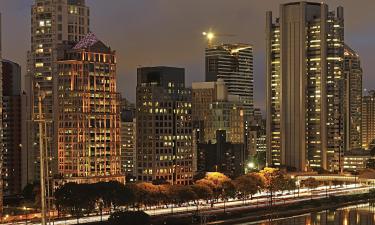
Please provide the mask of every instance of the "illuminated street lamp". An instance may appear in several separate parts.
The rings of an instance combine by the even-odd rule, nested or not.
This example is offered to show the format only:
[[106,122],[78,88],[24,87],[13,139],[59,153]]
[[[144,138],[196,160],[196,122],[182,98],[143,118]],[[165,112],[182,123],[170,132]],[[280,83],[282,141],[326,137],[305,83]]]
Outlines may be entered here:
[[247,165],[250,170],[254,169],[255,168],[255,164],[253,162],[249,162],[248,165]]
[[28,220],[28,213],[27,208],[28,207],[24,206],[23,209],[25,213],[25,224],[27,225],[28,223],[27,218]]

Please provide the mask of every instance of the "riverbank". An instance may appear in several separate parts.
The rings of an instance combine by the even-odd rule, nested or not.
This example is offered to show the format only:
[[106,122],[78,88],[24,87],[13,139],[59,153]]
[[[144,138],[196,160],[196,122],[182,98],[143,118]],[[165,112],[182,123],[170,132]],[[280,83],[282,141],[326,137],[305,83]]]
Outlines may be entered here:
[[196,217],[195,223],[192,222],[193,215],[185,216],[178,215],[166,217],[154,217],[152,225],[176,225],[201,224],[201,220],[206,220],[207,224],[218,225],[231,225],[244,222],[253,222],[272,219],[274,220],[279,218],[295,216],[313,212],[318,212],[326,210],[332,210],[348,206],[375,201],[375,192],[371,191],[370,193],[349,195],[347,196],[331,196],[327,198],[319,199],[310,199],[294,203],[264,207],[253,209],[237,209],[233,208],[228,212],[202,213]]

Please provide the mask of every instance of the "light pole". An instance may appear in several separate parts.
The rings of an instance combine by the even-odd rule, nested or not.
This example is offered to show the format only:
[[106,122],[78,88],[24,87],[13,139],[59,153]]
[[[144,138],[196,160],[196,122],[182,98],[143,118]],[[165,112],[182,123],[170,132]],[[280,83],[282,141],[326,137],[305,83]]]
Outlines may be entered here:
[[26,206],[23,207],[23,208],[25,216],[25,224],[27,225],[28,223],[28,211]]
[[253,162],[249,162],[247,165],[247,168],[245,172],[247,173],[251,171],[255,168],[255,164]]

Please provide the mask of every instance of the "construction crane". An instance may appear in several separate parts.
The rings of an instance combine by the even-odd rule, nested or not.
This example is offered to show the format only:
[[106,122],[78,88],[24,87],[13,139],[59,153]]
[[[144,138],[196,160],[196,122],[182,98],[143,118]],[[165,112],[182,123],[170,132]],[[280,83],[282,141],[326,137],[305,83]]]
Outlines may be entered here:
[[212,47],[214,43],[214,39],[217,37],[234,37],[237,35],[231,34],[217,34],[213,32],[211,30],[207,32],[202,32],[202,34],[207,40],[208,47]]

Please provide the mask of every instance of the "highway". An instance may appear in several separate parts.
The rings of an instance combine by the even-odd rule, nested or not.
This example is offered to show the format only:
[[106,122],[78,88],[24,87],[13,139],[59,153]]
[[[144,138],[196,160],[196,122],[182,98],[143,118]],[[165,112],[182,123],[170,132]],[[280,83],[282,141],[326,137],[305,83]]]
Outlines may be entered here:
[[[223,212],[225,207],[226,212],[237,210],[250,209],[267,206],[270,202],[268,193],[262,193],[254,195],[252,200],[246,200],[244,204],[244,200],[231,199],[226,202],[216,202],[211,208],[211,204],[206,204],[205,202],[201,201],[198,208],[200,213],[214,214],[217,212]],[[330,187],[322,186],[313,190],[312,195],[313,199],[321,199],[331,195],[338,196],[343,195],[363,193],[367,192],[373,187],[364,186],[357,184],[352,184],[350,185],[339,186],[328,188]],[[277,205],[294,203],[311,199],[311,191],[307,189],[300,189],[298,195],[298,191],[294,192],[276,192],[273,197],[273,205]],[[145,212],[152,216],[157,215],[168,215],[172,214],[184,216],[191,215],[197,211],[197,206],[192,203],[179,207],[170,207],[166,208],[155,207],[151,209],[145,210]],[[77,224],[77,219],[70,217],[64,220],[58,221],[54,221],[54,225],[64,225]],[[101,220],[100,216],[94,215],[96,216],[84,217],[79,219],[79,223],[97,222]],[[3,221],[3,224],[9,225],[12,224],[25,224],[25,217],[18,218],[19,222],[9,222]],[[40,222],[36,223],[28,220],[28,224],[40,225]],[[102,216],[103,221],[107,220],[109,216],[107,214]],[[10,216],[8,221],[11,220]],[[34,216],[39,216],[35,214]]]

